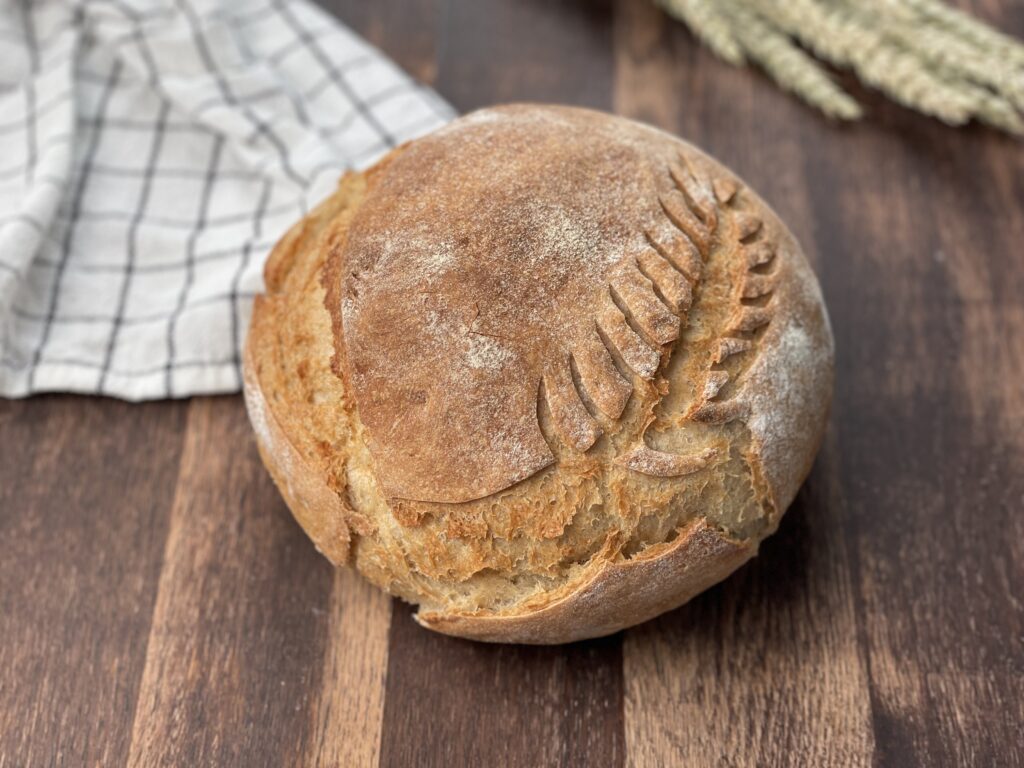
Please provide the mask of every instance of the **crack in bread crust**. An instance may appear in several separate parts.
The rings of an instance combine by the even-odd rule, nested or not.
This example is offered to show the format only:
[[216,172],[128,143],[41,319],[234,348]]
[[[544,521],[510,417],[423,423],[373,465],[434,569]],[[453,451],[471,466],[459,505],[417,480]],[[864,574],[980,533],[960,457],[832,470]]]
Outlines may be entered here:
[[[598,319],[539,367],[529,393],[529,415],[549,459],[539,470],[494,492],[457,503],[416,500],[390,494],[356,386],[343,302],[367,297],[382,254],[352,262],[353,226],[405,149],[398,149],[368,173],[346,176],[337,194],[281,242],[267,266],[267,295],[258,304],[246,350],[246,393],[265,461],[300,523],[332,561],[352,563],[374,583],[420,606],[420,621],[436,630],[485,639],[555,642],[614,631],[679,603],[744,562],[773,528],[810,464],[827,407],[826,371],[831,367],[831,340],[815,283],[795,243],[764,203],[713,161],[679,141],[645,128],[668,149],[658,156],[656,215],[637,224],[625,250],[602,275],[606,306],[656,358],[653,368],[621,347]],[[774,406],[771,384],[798,334],[814,355],[799,350],[796,393],[806,404],[789,403],[785,418],[766,423],[763,411]],[[477,300],[457,315],[469,334],[503,343],[509,329],[495,326]],[[552,112],[562,121],[580,110],[519,106],[486,111],[461,119],[495,125],[510,112]],[[780,470],[773,435],[780,431],[801,442]],[[615,595],[644,578],[660,579],[635,600]],[[594,610],[595,595],[608,595],[608,606]],[[588,120],[619,120],[587,112]]]

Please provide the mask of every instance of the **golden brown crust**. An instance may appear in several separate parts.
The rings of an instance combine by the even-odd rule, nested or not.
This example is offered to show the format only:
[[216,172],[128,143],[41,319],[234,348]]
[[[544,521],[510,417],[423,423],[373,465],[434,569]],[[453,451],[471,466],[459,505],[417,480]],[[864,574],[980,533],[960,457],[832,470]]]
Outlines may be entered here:
[[[335,565],[344,564],[348,558],[350,535],[346,522],[347,514],[343,500],[327,486],[323,476],[310,466],[291,441],[266,401],[258,377],[258,371],[251,348],[247,346],[244,355],[244,392],[249,416],[258,438],[257,443],[261,457],[292,513],[319,550]],[[258,338],[261,331],[257,330],[254,338]]]
[[[801,257],[780,258],[771,276],[774,285],[773,316],[758,344],[758,355],[745,373],[743,385],[735,397],[749,413],[745,423],[752,432],[753,448],[772,492],[776,523],[784,510],[789,506],[810,470],[824,433],[833,387],[833,340],[828,318],[817,282],[806,261]],[[774,234],[785,252],[799,254],[799,247],[788,232],[782,229]]]
[[[492,641],[559,642],[613,632],[680,604],[740,566],[774,528],[808,471],[820,441],[831,391],[832,340],[817,284],[796,242],[769,208],[728,171],[689,145],[648,128],[585,110],[522,105],[489,110],[461,119],[437,139],[398,149],[368,173],[346,176],[337,192],[283,239],[266,266],[267,295],[257,302],[245,354],[246,396],[264,460],[303,527],[334,563],[351,563],[377,585],[420,605],[419,622],[439,631]],[[547,152],[590,169],[573,182],[584,187],[572,206],[577,219],[601,221],[586,248],[563,251],[556,261],[590,258],[591,248],[616,246],[565,290],[579,300],[535,307],[525,340],[504,347],[514,362],[497,367],[511,383],[488,373],[470,387],[450,375],[466,357],[461,338],[406,345],[424,317],[421,295],[475,328],[506,334],[521,318],[482,311],[480,301],[501,302],[490,283],[498,275],[521,306],[530,299],[531,285],[550,294],[559,266],[540,259],[537,271],[519,277],[489,257],[527,242],[526,257],[541,245],[509,225],[528,205],[565,197],[565,167],[551,178],[505,162],[498,151],[479,158],[449,140],[487,128],[489,148],[566,123],[583,136],[590,165],[556,142]],[[484,176],[500,186],[526,185],[462,234],[473,234],[440,285],[424,278],[424,257],[476,210],[457,201],[480,195],[473,184],[441,182],[422,158]],[[614,183],[646,192],[646,200],[622,207],[621,195],[594,192],[592,183],[609,157],[617,163]],[[480,450],[472,437],[504,427],[508,441]],[[434,404],[412,419],[408,410],[420,402]],[[530,454],[529,434],[542,438]],[[583,301],[589,290],[603,301]]]
[[[286,368],[280,334],[289,310],[287,285],[303,255],[315,250],[329,225],[347,206],[347,195],[341,189],[286,233],[271,252],[264,270],[266,295],[257,297],[243,355],[244,395],[250,420],[254,428],[261,457],[295,517],[322,553],[336,565],[347,563],[351,536],[348,522],[356,515],[345,497],[328,484],[328,467],[309,446],[310,432],[296,416],[296,409],[286,405],[292,392],[288,383],[279,380],[279,373]],[[277,403],[270,404],[267,397],[273,397]]]
[[642,622],[680,606],[699,593],[723,579],[756,554],[756,545],[732,540],[710,527],[701,519],[686,525],[673,543],[651,550],[629,560],[604,564],[569,593],[531,607],[529,611],[508,615],[450,613],[419,611],[415,617],[422,626],[443,633],[482,641],[533,644],[553,644],[603,636]]
[[599,342],[601,330],[636,375],[652,379],[666,347],[678,337],[681,319],[657,296],[658,286],[639,269],[639,258],[660,259],[645,237],[645,231],[674,224],[690,233],[705,253],[711,230],[690,209],[701,204],[708,216],[711,191],[692,181],[677,140],[629,121],[583,110],[511,108],[478,112],[391,155],[387,168],[368,183],[366,199],[353,220],[341,255],[339,300],[328,305],[340,318],[347,377],[368,435],[379,477],[387,497],[454,504],[495,494],[552,464],[555,459],[536,417],[541,380],[556,431],[580,451],[591,447],[602,430],[586,410],[570,374],[574,362],[593,391],[606,392],[624,383],[611,364],[596,369],[581,351]]

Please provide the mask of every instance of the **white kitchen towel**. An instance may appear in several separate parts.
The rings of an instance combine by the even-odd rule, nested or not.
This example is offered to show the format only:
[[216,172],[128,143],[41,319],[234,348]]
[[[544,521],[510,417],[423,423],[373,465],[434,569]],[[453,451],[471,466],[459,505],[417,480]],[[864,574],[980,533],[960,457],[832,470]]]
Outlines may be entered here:
[[279,234],[333,188],[344,169],[365,167],[398,143],[440,126],[452,112],[432,91],[413,82],[376,49],[305,0],[0,0],[0,396],[16,397],[44,391],[95,393],[136,400],[238,390],[241,348],[254,295],[262,289],[261,263]]

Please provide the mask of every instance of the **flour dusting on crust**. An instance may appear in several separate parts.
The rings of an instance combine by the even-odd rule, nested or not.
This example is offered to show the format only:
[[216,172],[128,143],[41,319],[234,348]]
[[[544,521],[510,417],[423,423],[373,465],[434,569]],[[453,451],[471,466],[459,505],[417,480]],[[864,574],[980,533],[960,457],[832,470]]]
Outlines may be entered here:
[[555,461],[537,418],[537,396],[544,378],[555,431],[583,451],[601,434],[569,369],[573,359],[584,385],[616,418],[628,380],[593,351],[604,344],[641,378],[652,379],[662,356],[677,336],[685,306],[666,307],[661,296],[682,294],[675,283],[658,286],[637,265],[664,258],[653,251],[647,232],[673,230],[677,239],[710,237],[705,224],[689,207],[711,198],[711,189],[683,188],[673,174],[686,145],[657,131],[626,120],[567,108],[507,107],[470,115],[398,152],[373,179],[345,240],[341,317],[349,375],[386,493],[391,497],[456,503],[495,494]]

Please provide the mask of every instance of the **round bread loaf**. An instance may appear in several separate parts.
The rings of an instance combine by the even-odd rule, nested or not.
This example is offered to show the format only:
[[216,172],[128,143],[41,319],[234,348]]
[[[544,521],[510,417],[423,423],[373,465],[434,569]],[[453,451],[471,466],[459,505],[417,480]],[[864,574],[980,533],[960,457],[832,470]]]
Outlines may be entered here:
[[832,385],[833,341],[818,285],[794,238],[763,201],[724,167],[677,138],[629,120],[577,108],[513,105],[479,111],[395,150],[367,172],[345,175],[336,193],[284,235],[265,266],[266,294],[257,299],[245,353],[245,395],[262,457],[297,520],[332,563],[353,565],[379,587],[419,606],[417,621],[440,632],[488,641],[554,643],[608,634],[674,608],[741,566],[775,527],[808,472],[822,437]]

